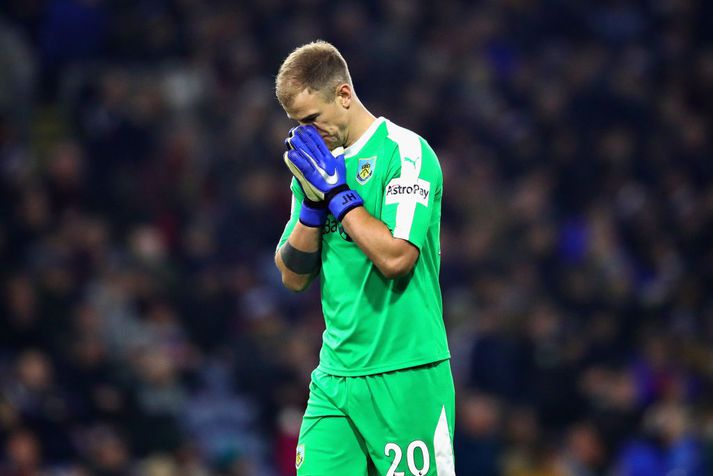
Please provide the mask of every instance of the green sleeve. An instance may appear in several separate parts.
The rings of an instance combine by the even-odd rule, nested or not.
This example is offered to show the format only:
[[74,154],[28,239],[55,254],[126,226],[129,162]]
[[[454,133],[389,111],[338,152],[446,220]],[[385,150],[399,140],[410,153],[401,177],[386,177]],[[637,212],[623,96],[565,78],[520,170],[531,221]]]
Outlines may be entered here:
[[286,242],[299,219],[300,211],[304,197],[304,193],[297,180],[293,176],[290,188],[292,192],[292,198],[290,216],[289,220],[286,225],[276,248],[276,252]]
[[399,144],[391,158],[384,188],[381,217],[391,231],[394,237],[404,239],[421,249],[429,229],[434,213],[436,200],[440,200],[442,189],[442,174],[438,160],[434,152],[425,140],[416,136],[413,142]]

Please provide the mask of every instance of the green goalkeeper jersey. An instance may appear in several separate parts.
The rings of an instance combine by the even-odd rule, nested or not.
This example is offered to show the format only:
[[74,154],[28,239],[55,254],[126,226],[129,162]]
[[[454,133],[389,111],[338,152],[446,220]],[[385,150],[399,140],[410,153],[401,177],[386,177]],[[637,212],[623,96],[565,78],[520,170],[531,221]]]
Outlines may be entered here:
[[[419,249],[420,255],[411,273],[401,278],[386,279],[331,214],[322,230],[321,300],[326,327],[323,336],[319,369],[330,374],[340,376],[355,376],[379,373],[425,364],[450,358],[442,314],[442,303],[439,282],[440,258],[440,222],[443,179],[438,159],[428,143],[418,135],[383,118],[378,118],[369,128],[345,153],[348,186],[360,194],[369,213],[386,224],[394,237],[409,241]],[[298,220],[304,192],[294,178],[291,185],[293,196],[291,214],[277,249],[286,241]]]

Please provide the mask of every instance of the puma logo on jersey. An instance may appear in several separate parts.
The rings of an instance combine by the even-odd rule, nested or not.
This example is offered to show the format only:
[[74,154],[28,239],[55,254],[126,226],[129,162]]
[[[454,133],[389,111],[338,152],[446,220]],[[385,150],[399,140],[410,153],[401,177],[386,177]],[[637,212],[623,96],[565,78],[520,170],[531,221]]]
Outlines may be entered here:
[[408,157],[403,157],[402,159],[403,161],[411,163],[415,168],[416,166],[416,160],[413,159]]

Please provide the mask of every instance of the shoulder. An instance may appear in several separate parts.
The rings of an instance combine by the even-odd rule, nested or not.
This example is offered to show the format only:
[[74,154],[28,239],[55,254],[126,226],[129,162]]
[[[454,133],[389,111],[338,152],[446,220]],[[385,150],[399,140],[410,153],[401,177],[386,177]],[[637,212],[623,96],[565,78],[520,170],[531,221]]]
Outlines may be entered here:
[[393,165],[409,166],[415,168],[417,174],[422,168],[435,169],[440,173],[440,166],[437,156],[427,140],[418,134],[408,129],[386,120],[387,139],[393,144],[393,150],[391,158]]
[[422,146],[421,144],[426,142],[423,138],[414,132],[408,129],[398,125],[388,120],[385,121],[386,128],[387,140],[390,141],[401,156],[420,157],[422,154]]

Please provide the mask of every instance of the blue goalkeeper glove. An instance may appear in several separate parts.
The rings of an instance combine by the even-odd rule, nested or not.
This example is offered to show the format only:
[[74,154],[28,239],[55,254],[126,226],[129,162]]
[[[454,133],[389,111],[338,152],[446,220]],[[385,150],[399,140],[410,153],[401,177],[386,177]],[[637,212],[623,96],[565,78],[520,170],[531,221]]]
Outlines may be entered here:
[[323,195],[310,184],[305,178],[302,173],[288,158],[288,152],[292,147],[289,141],[293,135],[296,128],[292,128],[289,132],[288,137],[285,141],[285,144],[288,149],[283,156],[285,162],[297,181],[304,194],[304,198],[300,210],[299,221],[306,226],[318,228],[323,226],[327,219],[328,212],[327,203],[323,201]]
[[326,203],[330,212],[339,222],[352,209],[363,205],[363,200],[356,191],[350,189],[346,183],[346,167],[343,153],[339,153],[336,157],[328,149],[322,138],[314,127],[309,125],[295,127],[286,141],[291,150],[286,151],[284,157],[285,161],[303,186],[307,196],[312,196]]

